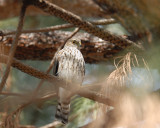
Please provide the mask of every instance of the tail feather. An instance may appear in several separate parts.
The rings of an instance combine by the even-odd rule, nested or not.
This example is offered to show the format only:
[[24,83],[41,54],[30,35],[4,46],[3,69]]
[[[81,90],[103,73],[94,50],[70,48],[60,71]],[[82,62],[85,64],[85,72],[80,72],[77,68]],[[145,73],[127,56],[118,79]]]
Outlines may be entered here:
[[55,118],[59,120],[61,119],[61,105],[62,104],[58,103],[57,110],[56,111]]
[[66,103],[63,102],[61,106],[62,110],[61,112],[62,122],[63,123],[65,124],[68,123],[68,119],[70,111],[70,102]]
[[57,109],[55,117],[56,117],[56,119],[60,120],[63,124],[67,124],[68,123],[68,119],[70,111],[70,103],[66,103],[65,102],[61,103],[58,103]]

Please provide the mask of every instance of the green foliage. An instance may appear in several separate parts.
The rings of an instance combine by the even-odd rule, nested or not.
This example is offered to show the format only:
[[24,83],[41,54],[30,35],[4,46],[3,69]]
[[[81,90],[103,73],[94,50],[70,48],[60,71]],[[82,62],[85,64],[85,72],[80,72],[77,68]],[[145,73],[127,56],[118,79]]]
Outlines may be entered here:
[[94,102],[94,101],[81,97],[78,97],[74,98],[74,99],[71,104],[72,104],[71,109],[70,119],[70,123],[65,127],[69,128],[73,128],[84,125],[85,124],[89,122],[90,120],[94,120],[96,117],[97,109],[98,107],[97,103]]

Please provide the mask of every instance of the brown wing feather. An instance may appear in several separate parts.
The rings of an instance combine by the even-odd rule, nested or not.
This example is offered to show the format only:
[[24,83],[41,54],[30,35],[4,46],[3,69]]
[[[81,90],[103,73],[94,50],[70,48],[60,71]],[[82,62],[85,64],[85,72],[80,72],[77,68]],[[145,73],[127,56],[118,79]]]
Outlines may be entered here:
[[55,57],[54,61],[53,70],[53,75],[58,76],[58,72],[59,62]]

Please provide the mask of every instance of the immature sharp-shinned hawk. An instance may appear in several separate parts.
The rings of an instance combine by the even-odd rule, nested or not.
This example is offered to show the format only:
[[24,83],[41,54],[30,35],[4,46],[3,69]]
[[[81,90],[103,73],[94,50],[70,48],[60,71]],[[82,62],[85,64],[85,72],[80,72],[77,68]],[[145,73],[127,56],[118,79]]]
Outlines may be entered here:
[[[54,59],[53,74],[66,81],[76,85],[81,85],[84,77],[85,71],[85,62],[83,57],[79,49],[81,44],[81,42],[77,40],[70,40],[65,44],[64,48],[56,53]],[[69,90],[66,90],[60,87],[58,97],[59,95],[59,102],[57,107],[56,116],[55,114],[56,119],[61,120],[65,125],[68,121],[68,118],[70,110],[70,98],[67,97],[71,94],[70,93]]]

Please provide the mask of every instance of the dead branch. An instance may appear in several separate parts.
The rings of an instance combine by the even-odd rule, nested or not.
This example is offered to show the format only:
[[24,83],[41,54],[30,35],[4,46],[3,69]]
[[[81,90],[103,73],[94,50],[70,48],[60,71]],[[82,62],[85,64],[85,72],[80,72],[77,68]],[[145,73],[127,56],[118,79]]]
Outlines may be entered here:
[[63,126],[63,124],[57,121],[52,122],[54,123],[50,123],[44,126],[39,127],[41,128],[57,128],[57,126]]
[[130,6],[128,6],[127,2],[124,2],[116,0],[112,1],[108,0],[93,0],[106,14],[107,16],[108,12],[110,12],[112,13],[112,17],[118,21],[132,36],[136,36],[140,38],[143,37],[148,37],[148,41],[151,41],[151,34],[149,30],[145,25],[143,21],[142,23],[141,15],[136,12],[135,9]]
[[14,38],[14,40],[12,44],[12,46],[10,50],[9,57],[8,59],[6,68],[4,73],[2,77],[2,79],[0,85],[0,92],[2,91],[3,87],[4,87],[10,71],[10,67],[12,63],[12,60],[14,56],[17,46],[18,42],[18,39],[21,33],[21,31],[23,27],[24,18],[26,9],[28,5],[25,3],[24,2],[21,9],[19,21],[16,34]]
[[35,6],[43,10],[43,11],[55,16],[59,17],[72,24],[73,24],[78,27],[84,30],[89,33],[99,37],[100,38],[104,40],[106,40],[110,42],[111,43],[115,44],[120,47],[123,48],[125,48],[132,45],[132,47],[137,48],[141,48],[133,42],[116,35],[112,34],[109,32],[95,26],[89,22],[83,20],[78,16],[57,6],[45,0],[38,0],[30,1],[32,0],[28,1]]
[[[57,5],[74,13],[81,16],[86,17],[104,17],[104,16],[103,12],[99,9],[100,8],[91,1],[85,0],[74,0],[74,2],[67,0],[48,0],[51,2]],[[0,12],[3,12],[1,13],[0,14],[0,20],[14,17],[18,16],[20,11],[21,6],[21,1],[17,0],[1,0],[0,5]],[[26,15],[33,16],[41,14],[42,15],[48,15],[42,11],[41,10],[34,7],[29,7],[29,9],[27,11]],[[84,9],[79,9],[79,8],[83,8]],[[93,11],[90,11],[91,10]],[[109,18],[109,15],[108,16]]]
[[[41,128],[57,128],[57,126],[63,125],[63,124],[57,121],[52,122],[54,123],[50,123],[44,126],[38,127]],[[38,128],[32,125],[20,125],[19,128]]]
[[[56,30],[70,28],[75,26],[71,24],[61,24],[63,25],[58,25],[44,28],[36,29],[30,30],[32,29],[28,30],[22,30],[22,33],[31,33],[44,32],[55,31]],[[115,20],[111,18],[112,19],[107,19],[99,20],[91,21],[92,24],[97,25],[106,25],[116,23],[116,21]],[[11,35],[16,33],[16,31],[0,31],[0,37],[1,35],[3,39],[3,36]],[[2,38],[1,40],[3,40]]]
[[[72,32],[60,31],[53,31],[55,32],[36,33],[26,34],[22,34],[19,40],[17,48],[15,55],[15,59],[16,58],[20,60],[51,60],[57,50],[69,36]],[[89,35],[91,34],[83,33],[80,32],[75,35],[75,38],[80,39],[82,42],[82,47],[81,51],[83,54],[86,63],[95,63],[105,61],[109,59],[113,59],[114,55],[115,56],[123,50],[117,46],[106,41],[104,41],[94,36]],[[2,54],[8,55],[9,53],[10,48],[13,41],[13,37],[11,36],[7,36],[3,38],[5,39],[4,40],[0,45],[0,50]]]
[[[19,93],[10,92],[6,91],[4,91],[0,93],[0,95],[9,96],[23,97],[25,97],[31,94],[29,93],[25,94]],[[100,91],[101,87],[101,84],[96,84],[92,85],[85,85],[84,87],[89,90],[94,91],[98,91],[96,92]],[[53,93],[53,91],[47,93],[50,93],[48,94]],[[46,73],[48,73],[47,71]],[[33,92],[34,92],[34,91],[33,90]],[[56,92],[54,92],[54,93],[55,93]]]
[[[37,70],[31,67],[26,65],[15,59],[13,59],[13,61],[12,66],[22,71],[23,72],[35,77],[40,78],[38,79],[42,79],[50,82],[56,86],[71,90],[72,92],[77,94],[83,97],[88,98],[95,101],[109,105],[114,106],[116,105],[109,99],[101,94],[97,93],[98,92],[91,91],[85,88],[86,87],[81,87],[77,88],[76,86],[72,85],[72,83],[67,84],[67,86],[65,86],[66,84],[67,83],[60,79],[59,79],[56,77],[52,75],[47,74]],[[6,63],[8,59],[8,57],[4,55],[0,54],[0,59],[1,63]]]
[[11,96],[24,96],[26,95],[18,93],[6,92],[0,92],[0,95]]
[[[17,48],[15,55],[15,59],[16,58],[20,60],[48,60],[52,59],[54,55],[57,50],[69,36],[70,34],[71,36],[71,32],[59,31],[53,31],[55,32],[40,33],[22,34],[19,40]],[[82,33],[80,32],[75,35],[75,38],[83,40],[82,41],[82,48],[81,50],[85,59],[86,63],[94,63],[102,61],[105,61],[112,58],[115,54],[119,53],[122,49],[114,45],[100,39],[94,36],[92,36],[86,33]],[[3,39],[5,40],[0,44],[1,52],[2,53],[6,55],[8,55],[13,39],[14,38],[9,36]]]
[[[69,24],[64,24],[62,25],[58,25],[44,28],[29,30],[22,30],[22,33],[33,33],[44,32],[55,31],[56,30],[69,28],[74,27],[73,25]],[[16,33],[16,31],[6,31],[2,32],[1,30],[1,36],[3,37],[4,36],[11,35]]]
[[[12,127],[16,127],[17,128],[19,124],[19,120],[20,119],[18,119],[22,110],[29,105],[33,103],[37,103],[45,101],[48,99],[52,98],[56,96],[55,92],[54,94],[49,95],[39,98],[35,98],[30,100],[26,103],[25,103],[19,107],[14,111],[6,117],[5,122],[1,125],[5,125],[3,126],[8,128],[9,126],[10,128],[10,123],[13,125]],[[18,121],[18,122],[14,122],[17,121]],[[7,122],[11,122],[9,123]]]

